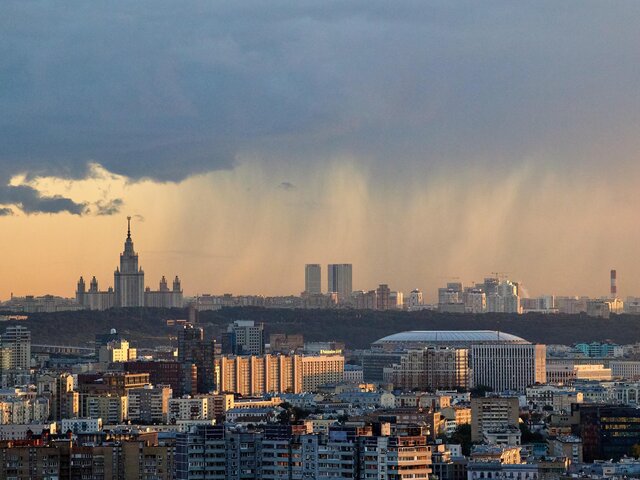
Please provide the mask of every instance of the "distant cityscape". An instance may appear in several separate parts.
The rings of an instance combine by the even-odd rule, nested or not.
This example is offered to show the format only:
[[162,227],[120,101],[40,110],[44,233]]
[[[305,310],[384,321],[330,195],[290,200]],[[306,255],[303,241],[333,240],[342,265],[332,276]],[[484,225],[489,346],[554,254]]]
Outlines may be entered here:
[[[323,311],[358,316],[389,310],[452,318],[467,314],[499,314],[518,322],[521,314],[585,314],[596,317],[639,312],[637,299],[619,300],[616,270],[610,270],[610,295],[598,299],[544,296],[539,298],[523,298],[521,284],[496,273],[469,287],[453,281],[438,289],[438,304],[426,304],[419,289],[404,295],[384,284],[370,291],[354,291],[352,264],[328,264],[324,291],[321,264],[304,265],[304,290],[299,296],[281,297],[210,295],[185,298],[177,275],[171,288],[163,276],[157,291],[146,287],[128,219],[127,233],[112,287],[101,291],[94,276],[87,287],[83,276],[79,279],[74,300],[55,297],[14,298],[3,304],[5,331],[0,337],[0,479],[75,479],[332,479],[533,480],[574,478],[617,479],[640,476],[640,343],[620,344],[608,341],[539,344],[505,331],[474,329],[406,330],[398,320],[395,332],[373,341],[367,348],[355,347],[326,328],[318,341],[306,338],[307,323],[299,334],[272,332],[268,323],[243,318],[212,326],[223,307],[268,307],[315,315]],[[33,343],[30,327],[33,314],[61,311],[86,317],[76,326],[94,333],[93,341],[78,345],[50,342]],[[151,317],[155,327],[165,333],[154,345],[137,346],[134,324],[126,323],[126,331],[98,331],[89,316],[101,314],[114,321],[143,306],[150,312],[179,313],[173,319]]]
[[[384,284],[370,291],[354,291],[352,264],[328,264],[324,291],[321,264],[304,265],[304,290],[299,296],[281,297],[210,295],[185,298],[177,275],[171,288],[163,276],[157,291],[146,287],[128,219],[127,234],[113,286],[101,291],[94,276],[87,287],[83,276],[79,279],[74,300],[49,296],[5,301],[0,319],[7,326],[0,338],[0,478],[35,479],[291,479],[400,479],[467,480],[496,479],[533,480],[575,478],[619,479],[640,475],[640,343],[619,344],[607,341],[541,345],[503,330],[403,330],[399,322],[396,332],[377,339],[366,348],[355,348],[327,329],[322,340],[309,341],[304,333],[269,333],[269,324],[247,319],[233,320],[209,334],[212,323],[199,319],[226,307],[300,308],[368,315],[368,311],[430,311],[428,315],[559,313],[608,318],[611,314],[638,313],[637,299],[619,300],[616,270],[610,270],[610,295],[596,299],[581,297],[522,297],[522,285],[496,273],[469,287],[453,281],[438,289],[438,304],[426,304],[419,289],[404,295]],[[117,329],[95,332],[94,341],[79,345],[31,342],[31,313],[103,311],[115,319],[140,306],[150,309],[174,309],[185,317],[162,320],[169,332],[160,345],[141,347]],[[77,327],[92,329],[90,320]]]
[[74,299],[51,295],[15,297],[0,303],[1,311],[31,313],[82,310],[103,310],[128,307],[177,308],[192,307],[199,311],[215,310],[225,307],[252,306],[271,308],[343,308],[369,310],[395,310],[416,311],[425,309],[453,313],[506,313],[525,314],[531,312],[554,314],[585,314],[595,317],[608,318],[612,314],[640,314],[640,297],[629,296],[624,301],[617,295],[617,270],[610,270],[610,293],[601,297],[544,295],[537,297],[525,297],[521,282],[508,279],[506,274],[496,272],[484,278],[483,282],[465,286],[460,280],[448,282],[437,290],[437,303],[426,303],[421,289],[415,289],[406,294],[383,283],[373,290],[353,290],[353,264],[327,264],[326,291],[322,287],[322,264],[308,264],[304,266],[304,289],[300,295],[278,296],[271,297],[262,295],[204,294],[191,297],[184,296],[180,278],[176,274],[170,285],[164,276],[160,279],[157,291],[145,286],[145,276],[134,248],[129,217],[124,248],[114,275],[114,284],[102,291],[95,276],[90,279],[88,288],[83,275],[78,280]]

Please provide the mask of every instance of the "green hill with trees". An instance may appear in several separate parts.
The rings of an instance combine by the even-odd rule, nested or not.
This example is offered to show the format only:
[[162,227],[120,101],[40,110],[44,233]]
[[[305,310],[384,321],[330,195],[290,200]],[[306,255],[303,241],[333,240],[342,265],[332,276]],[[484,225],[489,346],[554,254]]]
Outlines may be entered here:
[[[517,335],[536,343],[559,343],[566,344],[608,340],[621,344],[640,342],[640,316],[614,315],[609,319],[592,318],[585,315],[505,314],[451,314],[428,311],[413,312],[387,311],[272,309],[252,307],[239,307],[199,313],[199,322],[208,336],[217,336],[235,319],[249,319],[264,323],[267,334],[274,333],[302,333],[307,341],[337,340],[345,342],[349,348],[366,348],[374,341],[384,336],[406,330],[498,330]],[[96,333],[104,333],[114,328],[141,347],[170,343],[177,333],[177,327],[167,325],[167,319],[187,319],[187,309],[130,308],[110,310],[29,314],[29,320],[19,322],[31,330],[34,344],[48,344],[86,345],[92,342]],[[3,322],[6,326],[17,322]],[[4,329],[0,323],[0,332]]]

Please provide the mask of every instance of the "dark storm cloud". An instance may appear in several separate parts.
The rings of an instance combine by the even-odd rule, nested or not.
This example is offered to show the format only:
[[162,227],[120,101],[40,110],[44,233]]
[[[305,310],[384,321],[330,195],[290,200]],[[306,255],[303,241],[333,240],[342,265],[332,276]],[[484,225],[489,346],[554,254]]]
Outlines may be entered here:
[[278,188],[279,188],[286,191],[296,190],[296,185],[288,181],[284,181],[279,184]]
[[[636,2],[308,2],[221,2],[199,1],[29,2],[8,0],[3,3],[0,32],[0,181],[18,173],[83,178],[90,160],[132,179],[149,178],[159,181],[177,181],[197,173],[232,167],[242,153],[299,162],[313,162],[344,153],[369,162],[373,170],[421,165],[450,170],[476,164],[511,166],[530,156],[556,159],[569,166],[624,162],[639,145],[630,127],[640,122],[640,71],[637,67],[640,41],[640,3]],[[85,206],[63,198],[43,198],[34,191],[0,186],[0,202],[18,205],[24,211],[83,213]]]
[[87,205],[83,203],[77,203],[67,198],[59,196],[43,196],[36,190],[28,186],[5,186],[0,189],[0,205],[14,205],[18,207],[26,214],[39,213],[55,213],[66,212],[78,215],[82,214],[86,211]]
[[99,201],[95,203],[95,211],[96,215],[113,215],[120,212],[120,210],[123,204],[124,203],[122,199],[117,198],[112,200],[104,201]]

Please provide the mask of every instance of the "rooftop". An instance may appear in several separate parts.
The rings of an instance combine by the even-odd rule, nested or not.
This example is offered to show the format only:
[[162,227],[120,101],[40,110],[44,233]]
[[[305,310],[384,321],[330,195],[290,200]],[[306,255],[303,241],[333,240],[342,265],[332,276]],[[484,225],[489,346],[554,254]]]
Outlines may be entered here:
[[509,343],[528,344],[529,342],[517,336],[499,331],[481,330],[454,330],[450,331],[447,330],[443,331],[407,331],[389,335],[378,340],[373,344],[380,344],[400,342],[432,343],[457,344],[490,343]]

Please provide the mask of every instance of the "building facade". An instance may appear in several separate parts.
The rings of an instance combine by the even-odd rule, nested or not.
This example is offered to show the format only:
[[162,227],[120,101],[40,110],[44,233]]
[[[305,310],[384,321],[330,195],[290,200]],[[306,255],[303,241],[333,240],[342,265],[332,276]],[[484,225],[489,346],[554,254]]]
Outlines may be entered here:
[[490,345],[473,345],[470,350],[471,360],[471,366],[473,373],[473,384],[477,386],[481,385],[490,387],[495,391],[516,391],[523,392],[528,386],[546,382],[546,349],[545,345],[503,343]]
[[1,338],[3,348],[9,348],[9,368],[15,370],[15,369],[28,370],[31,365],[31,332],[26,328],[20,325],[7,327]]
[[169,400],[172,396],[172,388],[166,385],[146,385],[142,388],[138,388],[129,390],[128,395],[128,406],[127,419],[132,422],[145,423],[149,424],[166,422],[168,420],[169,404]]
[[353,292],[352,283],[352,264],[329,264],[327,269],[328,281],[328,293],[337,293],[340,302],[344,302],[348,300]]
[[264,327],[261,323],[256,325],[253,320],[236,320],[227,328],[227,339],[229,345],[228,352],[237,355],[263,355],[265,351]]
[[340,355],[322,355],[314,356],[290,355],[237,356],[224,355],[216,359],[216,367],[219,377],[218,392],[233,392],[248,396],[261,395],[267,393],[297,393],[314,391],[321,385],[325,384],[342,382],[344,377],[344,357]]
[[288,479],[383,479],[391,480],[410,479],[428,479],[431,472],[431,451],[426,438],[419,429],[407,429],[395,435],[374,435],[370,428],[344,427],[330,427],[327,434],[308,434],[301,426],[273,425],[258,431],[229,431],[220,426],[198,426],[185,433],[178,434],[176,445],[176,478],[181,480],[204,479],[234,480],[239,479],[265,480]]
[[[183,366],[183,371],[188,373],[190,365],[195,365],[197,371],[196,382],[196,391],[190,391],[185,393],[207,393],[213,391],[216,387],[216,383],[214,365],[216,346],[215,340],[205,340],[203,329],[187,323],[178,335],[178,360]],[[183,384],[184,389],[190,385]]]
[[634,445],[640,444],[640,410],[634,407],[629,407],[609,405],[598,405],[576,404],[573,411],[578,413],[579,423],[576,433],[582,440],[584,461],[589,462],[612,459],[617,460],[625,456],[631,456]]
[[519,427],[519,401],[517,397],[481,397],[481,398],[471,398],[471,438],[475,443],[483,440],[485,432],[494,431],[511,427]]
[[305,267],[305,293],[308,295],[316,295],[322,293],[321,284],[321,264],[306,264]]
[[469,368],[469,356],[468,349],[443,347],[430,347],[420,350],[413,350],[403,354],[400,363],[384,369],[384,381],[393,384],[395,389],[404,390],[410,390],[419,389],[423,391],[438,389],[452,389],[461,388],[466,389],[470,388],[471,375]]

